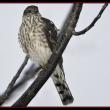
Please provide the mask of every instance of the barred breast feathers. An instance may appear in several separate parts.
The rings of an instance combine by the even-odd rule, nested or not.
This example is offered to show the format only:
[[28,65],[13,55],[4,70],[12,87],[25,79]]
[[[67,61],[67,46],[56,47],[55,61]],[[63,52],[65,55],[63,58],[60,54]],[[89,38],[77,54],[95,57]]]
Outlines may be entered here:
[[19,37],[19,41],[23,50],[32,60],[32,61],[37,62],[42,65],[46,63],[47,63],[48,58],[49,58],[52,53],[48,45],[48,42],[47,42],[45,33],[43,32],[43,28],[45,24],[43,22],[41,18],[41,16],[31,15],[33,16],[24,16],[22,22],[22,24],[20,28],[19,35],[20,33]]
[[[29,46],[25,44],[31,43],[30,40],[30,36],[32,41],[33,40],[34,41],[37,33],[37,35],[38,35],[41,28],[42,21],[41,20],[41,16],[38,12],[38,15],[34,15],[34,13],[31,17],[31,15],[23,16],[22,23],[19,30],[18,37],[19,35],[18,39],[21,45],[21,47],[22,47],[24,52],[27,53],[27,51],[26,47],[27,47]],[[32,47],[32,44],[31,45]]]

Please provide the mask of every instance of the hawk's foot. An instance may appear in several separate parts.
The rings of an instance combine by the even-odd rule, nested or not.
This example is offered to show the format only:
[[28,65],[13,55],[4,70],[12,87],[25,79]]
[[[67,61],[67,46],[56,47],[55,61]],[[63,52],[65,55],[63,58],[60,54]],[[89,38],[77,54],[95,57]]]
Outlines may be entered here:
[[46,64],[42,66],[42,70],[43,69],[47,70],[47,64]]

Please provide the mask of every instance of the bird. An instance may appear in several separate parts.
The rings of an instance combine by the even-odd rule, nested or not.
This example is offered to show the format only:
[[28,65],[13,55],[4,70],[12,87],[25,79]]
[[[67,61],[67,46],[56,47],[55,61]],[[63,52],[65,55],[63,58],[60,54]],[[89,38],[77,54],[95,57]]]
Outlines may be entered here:
[[[46,69],[46,65],[48,61],[48,60],[52,54],[55,50],[55,48],[57,44],[58,36],[57,38],[58,32],[58,30],[54,23],[50,20],[46,18],[45,18],[40,14],[38,6],[32,5],[26,7],[23,13],[22,20],[22,22],[19,29],[18,36],[18,40],[23,51],[30,59],[34,64],[38,64],[43,68],[41,69]],[[51,76],[52,79],[57,90],[63,105],[67,105],[72,103],[74,99],[67,83],[65,77],[65,75],[63,67],[63,58],[61,57],[54,71]]]

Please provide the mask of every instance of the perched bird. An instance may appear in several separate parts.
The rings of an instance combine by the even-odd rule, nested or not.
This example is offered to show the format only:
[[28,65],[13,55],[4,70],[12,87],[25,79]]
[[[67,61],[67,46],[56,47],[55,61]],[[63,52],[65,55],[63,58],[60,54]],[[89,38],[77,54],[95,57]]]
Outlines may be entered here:
[[[36,63],[40,65],[42,68],[46,68],[46,65],[48,60],[52,54],[53,51],[55,51],[55,47],[57,42],[57,33],[58,35],[57,29],[52,21],[41,16],[41,15],[37,6],[30,5],[32,6],[29,6],[25,9],[23,14],[22,23],[19,30],[18,38],[20,43],[23,50],[29,57],[32,62],[36,64]],[[73,102],[73,97],[67,84],[65,78],[63,67],[62,63],[63,63],[62,57],[54,70],[51,77],[54,83],[59,94],[63,104],[66,105]]]

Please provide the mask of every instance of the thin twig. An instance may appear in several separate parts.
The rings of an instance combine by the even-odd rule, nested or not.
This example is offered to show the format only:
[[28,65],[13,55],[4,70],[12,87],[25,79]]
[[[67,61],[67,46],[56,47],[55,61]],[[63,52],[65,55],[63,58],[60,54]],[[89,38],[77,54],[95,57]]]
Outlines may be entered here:
[[10,99],[12,95],[12,93],[17,91],[21,86],[22,88],[24,84],[25,85],[27,82],[29,80],[35,76],[35,75],[39,75],[37,73],[40,71],[41,67],[34,67],[34,64],[32,64],[28,69],[28,70],[24,72],[24,75],[20,81],[16,83],[10,91],[10,93],[8,93],[8,95],[7,100],[6,98],[2,104],[6,101]]
[[[69,41],[72,36],[72,32],[73,30],[76,26],[77,22],[79,18],[80,13],[82,9],[82,5],[81,3],[77,3],[73,5],[67,18],[69,19],[65,21],[64,25],[61,30],[60,35],[59,33],[58,38],[62,37],[62,42],[58,42],[56,49],[55,53],[54,51],[50,58],[47,64],[47,68],[46,70],[42,70],[39,74],[37,78],[35,80],[31,85],[24,93],[12,106],[27,106],[29,103],[42,87],[49,78],[54,70],[59,60],[67,45]],[[58,41],[60,41],[59,39]]]
[[92,28],[95,24],[101,17],[101,16],[108,5],[108,3],[105,3],[102,7],[100,11],[96,17],[94,19],[91,24],[81,31],[77,32],[75,30],[73,31],[73,35],[77,35],[76,36],[84,34]]
[[[30,67],[25,73],[21,80],[16,84],[15,85],[13,88],[12,93],[14,91],[25,84],[28,80],[32,78],[38,73],[41,68],[41,67],[32,68]],[[31,66],[33,66],[32,64]]]
[[9,95],[12,90],[17,79],[19,78],[20,74],[24,68],[28,61],[29,57],[27,56],[26,56],[21,66],[16,74],[13,78],[11,82],[9,84],[6,90],[2,96],[0,96],[0,105],[1,105],[7,100]]

